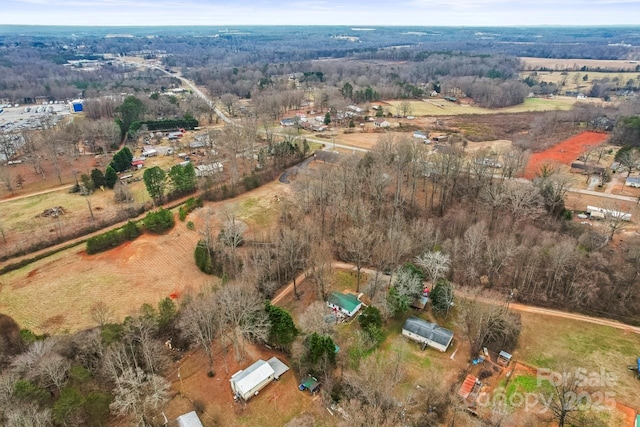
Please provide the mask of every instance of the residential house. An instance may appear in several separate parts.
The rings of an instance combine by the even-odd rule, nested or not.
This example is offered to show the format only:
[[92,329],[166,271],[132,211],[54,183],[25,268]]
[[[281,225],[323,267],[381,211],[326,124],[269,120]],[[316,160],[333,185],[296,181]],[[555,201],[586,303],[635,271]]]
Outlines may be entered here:
[[586,95],[582,93],[578,93],[576,97],[579,100],[586,100],[587,98],[587,96]]
[[358,300],[356,296],[352,294],[346,294],[339,292],[334,291],[328,296],[327,301],[327,305],[335,311],[344,315],[348,317],[352,317],[356,313],[359,311],[362,306],[362,302]]
[[374,126],[381,128],[386,128],[390,127],[390,123],[388,121],[384,120],[377,120],[374,122]]
[[235,399],[242,399],[246,401],[258,393],[271,382],[280,378],[280,376],[289,370],[289,367],[275,357],[265,361],[260,359],[246,369],[238,371],[231,377],[230,381],[233,394]]
[[296,120],[292,118],[283,118],[280,122],[281,125],[287,127],[293,126],[296,124]]
[[410,317],[405,322],[402,328],[402,335],[407,337],[422,344],[423,348],[429,346],[439,350],[444,353],[450,345],[453,339],[453,332],[434,323],[429,322],[416,317]]

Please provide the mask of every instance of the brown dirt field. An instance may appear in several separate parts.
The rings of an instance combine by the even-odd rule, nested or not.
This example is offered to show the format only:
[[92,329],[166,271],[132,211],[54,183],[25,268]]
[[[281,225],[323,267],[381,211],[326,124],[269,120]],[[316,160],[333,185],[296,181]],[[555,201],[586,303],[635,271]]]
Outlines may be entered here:
[[541,152],[531,154],[523,176],[528,179],[532,179],[544,164],[556,164],[554,163],[569,165],[581,155],[588,147],[598,145],[602,143],[608,138],[608,134],[593,132],[584,132],[565,140],[550,148]]
[[[195,409],[192,402],[200,402],[204,404],[205,412],[199,416],[205,426],[282,426],[292,419],[304,413],[311,413],[317,421],[322,420],[322,425],[335,425],[330,416],[323,406],[319,396],[299,391],[297,387],[300,381],[292,369],[283,375],[279,381],[274,381],[246,403],[234,402],[229,382],[230,377],[240,369],[244,369],[259,359],[267,360],[275,355],[291,368],[292,363],[287,356],[279,352],[260,346],[248,344],[246,348],[247,354],[241,362],[237,363],[230,347],[225,357],[220,348],[216,349],[215,368],[216,376],[212,378],[207,377],[208,363],[202,351],[193,351],[177,362],[168,377],[171,383],[174,396],[164,409],[168,419],[174,419],[178,416]],[[224,358],[228,366],[225,370]],[[181,380],[176,376],[180,372]]]
[[593,69],[598,68],[604,69],[623,70],[634,71],[638,63],[625,60],[603,60],[581,59],[566,59],[544,58],[521,57],[519,58],[523,63],[523,70],[534,70],[532,69],[543,67],[556,70],[579,70],[581,67],[586,66]]
[[18,173],[25,179],[22,189],[14,188],[13,193],[9,192],[4,185],[0,185],[0,199],[4,199],[49,189],[62,185],[68,185],[76,182],[73,173],[74,170],[78,170],[82,174],[90,174],[91,169],[95,168],[95,161],[94,156],[86,156],[80,156],[76,159],[70,159],[67,161],[61,161],[61,174],[62,184],[58,179],[51,161],[44,161],[42,165],[45,172],[45,179],[43,180],[41,175],[35,173],[31,165],[24,163],[16,165],[6,166],[0,166],[12,179],[14,183]]
[[196,224],[196,231],[188,230],[185,223],[177,221],[175,228],[166,234],[160,236],[145,234],[133,241],[106,252],[89,256],[84,251],[84,247],[75,247],[31,264],[23,268],[3,275],[0,279],[0,311],[11,316],[24,328],[28,328],[37,333],[56,333],[77,331],[94,325],[90,315],[90,306],[99,301],[104,301],[113,311],[114,317],[121,321],[125,316],[135,313],[144,302],[155,305],[162,299],[173,294],[181,295],[218,279],[200,272],[193,262],[193,250],[199,238],[198,225],[203,223],[203,217],[209,209],[215,214],[214,222],[221,224],[229,211],[248,225],[247,235],[251,239],[277,212],[280,205],[274,202],[274,194],[284,195],[289,191],[289,187],[276,181],[230,200],[213,203],[206,203],[204,208],[195,211],[187,218]]

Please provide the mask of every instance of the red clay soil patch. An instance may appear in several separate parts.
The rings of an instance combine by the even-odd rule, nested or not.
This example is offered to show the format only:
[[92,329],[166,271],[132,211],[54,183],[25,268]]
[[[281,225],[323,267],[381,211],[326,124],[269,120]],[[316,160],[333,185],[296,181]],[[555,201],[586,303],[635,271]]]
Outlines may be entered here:
[[34,277],[37,273],[38,275],[38,268],[36,268],[29,272],[29,273],[27,277],[29,278]]
[[531,155],[523,176],[528,179],[533,179],[544,164],[552,164],[557,163],[569,165],[579,157],[587,148],[601,144],[608,138],[608,134],[595,132],[584,132],[565,140],[554,146],[546,150]]
[[173,300],[175,300],[179,298],[179,292],[175,291],[177,292],[173,292],[168,296]]

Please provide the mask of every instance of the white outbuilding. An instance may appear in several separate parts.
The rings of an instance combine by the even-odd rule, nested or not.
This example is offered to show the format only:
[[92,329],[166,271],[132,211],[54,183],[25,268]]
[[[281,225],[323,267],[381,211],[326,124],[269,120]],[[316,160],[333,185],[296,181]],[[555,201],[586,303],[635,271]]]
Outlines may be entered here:
[[240,399],[247,401],[274,380],[279,379],[282,374],[289,370],[289,367],[275,357],[267,361],[259,360],[244,370],[236,372],[230,379],[231,387],[234,397]]

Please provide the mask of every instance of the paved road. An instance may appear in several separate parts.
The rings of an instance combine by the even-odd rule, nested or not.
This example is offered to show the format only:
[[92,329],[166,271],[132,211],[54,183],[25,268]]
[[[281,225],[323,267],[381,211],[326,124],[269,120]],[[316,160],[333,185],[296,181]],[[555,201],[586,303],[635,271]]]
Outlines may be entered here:
[[[513,310],[529,313],[544,315],[548,317],[553,317],[569,319],[598,325],[610,327],[638,334],[640,334],[640,327],[632,326],[613,320],[572,313],[522,304],[516,303],[510,303],[509,308]],[[489,298],[470,294],[460,289],[456,290],[458,297],[468,298],[472,298],[483,303],[490,304],[498,304],[495,298]],[[286,286],[272,299],[272,303],[276,304],[293,291],[293,282],[291,282]],[[332,268],[356,270],[355,265],[341,262],[332,262]],[[306,276],[307,272],[304,272],[296,278],[296,284],[300,285]],[[360,271],[373,275],[377,272],[373,269],[363,268]]]

